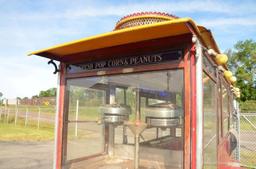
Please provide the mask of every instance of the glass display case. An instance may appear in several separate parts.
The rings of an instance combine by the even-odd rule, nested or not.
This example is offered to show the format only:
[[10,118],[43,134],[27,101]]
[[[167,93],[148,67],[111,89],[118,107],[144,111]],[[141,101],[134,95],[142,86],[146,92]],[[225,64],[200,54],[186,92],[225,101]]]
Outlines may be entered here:
[[[230,132],[231,126],[231,113],[237,111],[233,106],[234,96],[240,97],[240,91],[234,86],[235,78],[227,68],[226,64],[228,57],[221,53],[209,29],[198,25],[191,18],[180,18],[166,13],[156,12],[142,12],[125,16],[118,21],[113,31],[81,39],[33,52],[29,55],[37,55],[51,59],[48,63],[54,65],[54,73],[59,73],[56,119],[54,165],[55,169],[173,169],[230,168],[234,161],[231,155],[236,145],[231,143],[238,138]],[[54,61],[60,61],[59,68]]]
[[[120,75],[81,78],[75,79],[71,79],[67,81],[68,95],[68,118],[66,162],[67,166],[70,161],[81,159],[85,159],[75,165],[88,165],[92,168],[98,168],[102,169],[109,168],[132,169],[136,160],[141,168],[163,168],[167,169],[182,168],[183,164],[183,135],[184,121],[183,96],[184,86],[182,69],[172,70],[158,71]],[[76,107],[78,102],[79,104],[79,112],[77,116],[76,112]],[[138,141],[138,150],[135,148]],[[136,141],[136,135],[138,135],[138,139]]]

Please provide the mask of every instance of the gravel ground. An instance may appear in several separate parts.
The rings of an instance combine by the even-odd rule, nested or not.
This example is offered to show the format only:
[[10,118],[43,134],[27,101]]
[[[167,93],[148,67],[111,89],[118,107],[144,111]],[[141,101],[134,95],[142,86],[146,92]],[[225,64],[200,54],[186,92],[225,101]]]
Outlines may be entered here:
[[53,165],[53,151],[54,143],[53,141],[49,142],[4,142],[0,141],[0,169],[51,169]]

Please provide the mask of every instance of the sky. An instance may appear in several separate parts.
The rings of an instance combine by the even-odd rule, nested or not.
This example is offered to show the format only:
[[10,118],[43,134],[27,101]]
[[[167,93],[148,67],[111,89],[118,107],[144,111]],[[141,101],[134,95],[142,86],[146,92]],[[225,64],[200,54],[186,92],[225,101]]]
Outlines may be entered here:
[[190,17],[198,24],[205,26],[211,30],[222,52],[232,47],[239,40],[251,39],[256,40],[256,0],[249,1],[245,0],[241,1],[236,0],[214,1],[209,0],[199,1],[195,1],[191,0],[187,1],[157,0],[142,0],[138,1],[128,0],[110,0],[106,1],[92,0],[0,0],[0,90],[4,95],[5,98],[28,97],[39,94],[40,90],[45,90],[52,87],[56,87],[57,81],[57,76],[53,74],[53,67],[46,63],[50,60],[35,56],[27,56],[28,53],[35,50],[97,34],[112,31],[117,21],[123,16],[134,12],[151,11],[167,12],[175,15],[179,17]]

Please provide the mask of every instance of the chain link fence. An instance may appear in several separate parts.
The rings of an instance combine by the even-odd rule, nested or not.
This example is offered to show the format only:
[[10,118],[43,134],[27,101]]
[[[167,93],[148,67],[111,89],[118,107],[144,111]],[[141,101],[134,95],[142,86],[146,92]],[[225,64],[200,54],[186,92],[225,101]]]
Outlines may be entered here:
[[256,112],[251,112],[253,113],[240,113],[240,161],[241,165],[250,168],[256,168]]
[[0,107],[0,121],[1,123],[17,125],[24,125],[25,127],[30,126],[35,126],[38,128],[39,128],[43,125],[41,124],[50,124],[54,125],[55,119],[55,108],[54,106],[50,107],[36,106],[17,106],[19,107],[13,106],[9,106],[11,107]]

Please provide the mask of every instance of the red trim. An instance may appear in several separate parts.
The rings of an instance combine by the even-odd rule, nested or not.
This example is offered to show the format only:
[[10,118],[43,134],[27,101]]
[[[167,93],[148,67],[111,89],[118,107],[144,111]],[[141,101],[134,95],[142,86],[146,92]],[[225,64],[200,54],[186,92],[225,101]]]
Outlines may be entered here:
[[229,144],[228,138],[223,138],[218,146],[218,168],[221,169],[242,169],[243,167],[238,166],[239,162],[231,158],[227,151],[230,148],[228,147],[230,143]]
[[191,132],[192,146],[191,153],[192,155],[191,160],[192,162],[191,167],[192,169],[196,169],[196,133],[196,98],[196,70],[195,53],[195,49],[196,51],[195,43],[191,48],[191,59],[190,63],[191,71],[191,89],[192,101],[191,108],[192,112],[191,123],[192,128]]
[[55,161],[56,159],[56,169],[61,169],[62,159],[62,147],[63,129],[63,124],[64,104],[65,86],[66,86],[65,79],[65,65],[62,63],[61,62],[60,69],[60,79],[59,86],[60,84],[59,91],[59,102],[58,109],[59,107],[58,116],[58,121],[57,138],[57,148],[56,146],[57,151],[57,155]]
[[184,169],[190,169],[191,163],[191,122],[191,99],[191,86],[185,84],[190,84],[191,81],[190,76],[191,72],[190,71],[190,47],[191,46],[187,47],[185,51],[184,62],[184,87],[185,91],[184,94],[184,98],[186,98],[184,101],[185,118],[184,119]]

